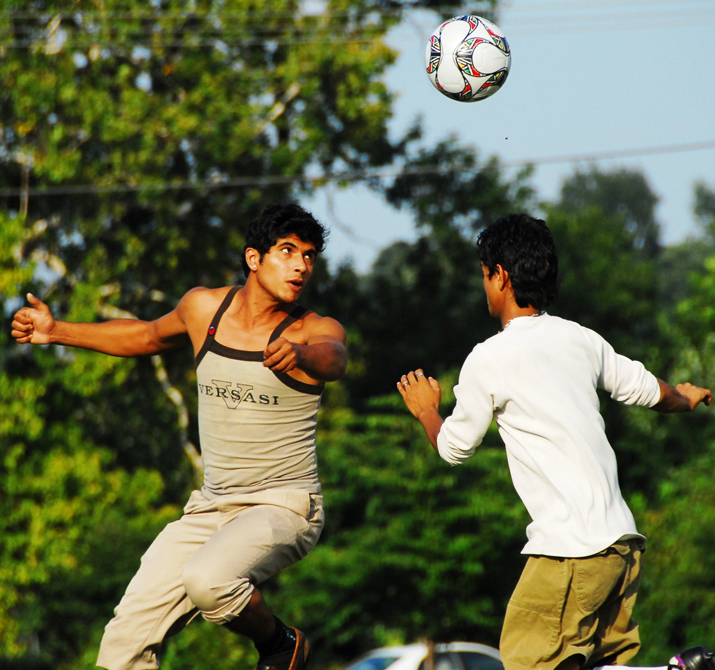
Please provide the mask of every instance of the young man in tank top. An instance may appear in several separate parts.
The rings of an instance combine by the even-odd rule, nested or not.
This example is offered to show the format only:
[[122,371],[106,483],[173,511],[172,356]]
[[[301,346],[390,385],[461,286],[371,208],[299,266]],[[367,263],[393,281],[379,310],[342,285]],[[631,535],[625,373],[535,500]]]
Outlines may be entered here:
[[[711,391],[685,383],[674,387],[656,378],[639,363],[618,355],[602,336],[576,323],[548,315],[544,310],[557,295],[558,265],[553,237],[544,221],[519,213],[502,218],[480,233],[477,248],[482,264],[489,313],[501,320],[502,331],[475,347],[463,365],[455,390],[456,408],[444,422],[438,411],[441,393],[438,382],[418,369],[403,376],[397,386],[411,413],[420,420],[434,449],[453,466],[471,457],[494,419],[505,446],[513,483],[533,521],[527,528],[528,541],[522,552],[530,557],[507,607],[500,643],[501,658],[506,670],[575,670],[623,664],[636,654],[640,645],[637,625],[631,616],[640,577],[640,558],[645,542],[620,492],[615,455],[606,437],[596,388],[605,389],[615,400],[664,412],[691,412],[699,403],[711,404]],[[715,670],[713,656],[705,647],[694,647],[670,660],[670,669]]]
[[269,609],[256,585],[305,556],[318,540],[323,524],[322,500],[315,453],[317,411],[324,382],[340,379],[346,370],[345,332],[337,321],[316,315],[296,303],[311,276],[317,254],[324,249],[325,229],[306,211],[293,204],[267,207],[249,227],[244,255],[245,287],[195,288],[187,293],[172,312],[152,322],[122,319],[99,323],[74,323],[55,321],[46,304],[28,294],[31,306],[20,309],[13,318],[12,335],[19,343],[54,344],[79,347],[117,356],[152,355],[190,342],[196,358],[199,399],[199,429],[204,467],[204,487],[192,493],[181,518],[167,526],[148,549],[105,631],[96,665],[111,670],[157,669],[162,641],[188,624],[197,614],[253,641],[259,653],[258,670],[301,670],[308,663],[309,643],[301,631],[284,625]]

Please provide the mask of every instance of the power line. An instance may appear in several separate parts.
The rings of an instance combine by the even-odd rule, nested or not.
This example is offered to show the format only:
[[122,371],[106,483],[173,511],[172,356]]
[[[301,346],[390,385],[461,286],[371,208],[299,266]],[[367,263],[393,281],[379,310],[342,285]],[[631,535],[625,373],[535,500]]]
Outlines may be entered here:
[[565,163],[592,162],[617,158],[636,157],[648,155],[654,155],[695,151],[710,149],[715,149],[715,141],[700,142],[632,149],[597,152],[586,154],[546,157],[528,160],[508,161],[502,161],[503,165],[509,167],[523,166],[532,164],[536,165]]
[[710,5],[712,0],[686,0],[682,1],[672,0],[633,0],[629,2],[620,0],[594,0],[584,2],[573,1],[568,3],[525,3],[509,7],[509,13],[535,13],[539,15],[554,10],[558,11],[571,12],[594,9],[601,11],[606,8],[613,9],[630,9],[634,7],[645,7],[649,8],[660,5],[669,5],[674,13],[682,11],[684,6],[699,5]]
[[715,8],[711,6],[702,9],[681,13],[674,16],[669,10],[656,11],[647,13],[641,12],[635,13],[631,12],[605,15],[601,13],[584,15],[570,15],[556,16],[540,15],[534,18],[522,19],[517,18],[510,23],[517,26],[521,22],[530,26],[539,27],[552,25],[559,26],[571,23],[581,23],[601,25],[610,25],[619,23],[623,21],[663,21],[666,26],[672,21],[689,20],[712,16],[715,12]]
[[331,10],[317,14],[294,12],[265,11],[261,12],[218,11],[208,12],[149,12],[145,13],[135,12],[68,12],[37,11],[13,12],[9,10],[0,10],[0,18],[24,20],[45,20],[57,18],[84,22],[85,19],[92,20],[132,20],[141,21],[145,20],[166,21],[206,20],[256,18],[283,18],[298,17],[310,19],[328,17],[347,18],[376,15],[399,17],[405,11],[410,11],[410,6],[403,9],[383,9],[367,7],[363,9],[345,10],[340,11]]
[[576,31],[583,32],[615,31],[639,29],[664,28],[672,28],[706,23],[710,23],[715,20],[715,10],[710,9],[688,15],[680,15],[675,17],[666,14],[660,15],[624,15],[620,17],[580,17],[572,19],[567,17],[560,22],[546,18],[520,23],[503,22],[509,28],[504,30],[508,35],[559,34]]
[[[347,18],[371,16],[390,16],[399,17],[408,12],[421,12],[439,13],[440,11],[416,5],[405,5],[398,9],[389,9],[376,7],[342,10],[330,10],[317,14],[296,12],[212,10],[203,12],[198,10],[170,11],[163,12],[151,11],[117,12],[84,11],[80,10],[69,12],[45,10],[34,10],[15,11],[7,9],[0,9],[0,18],[20,20],[45,20],[57,18],[83,22],[95,20],[174,21],[199,20],[286,18],[298,17],[310,19],[325,18]],[[624,9],[662,5],[671,6],[673,13],[682,13],[685,6],[700,5],[710,6],[712,0],[633,0],[626,2],[619,0],[593,0],[584,2],[558,3],[530,3],[509,7],[508,12],[520,14],[534,13],[540,16],[549,11],[572,13],[592,9],[601,11],[605,8]],[[491,8],[486,5],[482,8],[487,13],[491,13]],[[477,12],[482,10],[475,8]]]
[[[89,37],[81,39],[69,38],[56,48],[56,53],[72,48],[76,49],[97,48],[107,49],[136,48],[156,49],[163,48],[175,48],[188,49],[213,47],[217,49],[231,47],[311,45],[330,44],[367,44],[383,39],[393,42],[409,40],[413,38],[394,34],[387,37],[377,26],[368,26],[361,29],[353,29],[342,33],[332,30],[324,36],[304,37],[246,37],[230,38],[218,35],[212,38],[188,33],[185,39],[164,40],[153,38],[142,41],[129,37],[121,39],[115,38],[104,40]],[[671,18],[661,17],[636,17],[615,21],[606,18],[603,22],[592,20],[579,24],[556,25],[547,21],[542,25],[529,24],[528,28],[520,28],[516,25],[509,25],[508,36],[548,35],[578,32],[606,32],[663,27],[675,28],[692,25],[695,21],[699,25],[715,23],[715,11],[700,15]],[[21,49],[42,48],[51,44],[47,39],[12,41],[0,40],[0,49]]]
[[[80,15],[84,18],[96,17],[106,22],[111,19],[129,21],[129,25],[114,24],[108,29],[114,32],[119,28],[153,33],[157,26],[131,26],[132,21],[155,21],[166,30],[173,30],[166,24],[172,21],[200,20],[214,22],[207,28],[195,27],[178,31],[188,34],[195,34],[203,30],[220,33],[229,32],[234,28],[229,21],[240,19],[250,22],[277,19],[283,21],[290,19],[314,28],[314,24],[328,22],[333,19],[401,18],[408,15],[427,14],[431,16],[440,12],[417,6],[413,8],[393,9],[370,8],[359,10],[333,11],[312,15],[295,12],[211,12],[202,14],[189,12],[175,13],[88,13],[54,14],[46,12],[32,12],[14,13],[0,10],[0,20],[5,15],[13,20],[24,19],[47,20],[52,17],[46,28],[57,30],[63,19],[74,19],[74,31],[99,32],[99,27],[90,21],[85,25],[77,25],[75,17]],[[638,2],[625,3],[617,0],[595,2],[518,6],[505,13],[504,20],[512,23],[521,20],[530,23],[555,23],[572,21],[593,22],[616,22],[627,16],[623,13],[641,7],[653,10],[655,6],[662,6],[660,18],[671,20],[686,17],[696,18],[713,10],[711,0],[693,0],[685,3],[668,0],[645,0]],[[12,30],[19,32],[43,30],[45,26],[30,26],[24,27],[16,25]],[[653,18],[653,13],[640,11],[636,15],[628,17],[635,20]],[[597,14],[582,14],[583,10],[597,9]],[[610,6],[615,9],[605,14],[602,9]],[[531,13],[535,18],[528,18]]]
[[[250,46],[268,43],[286,45],[373,41],[364,37],[365,31],[378,33],[387,26],[366,22],[342,28],[331,24],[333,19],[348,18],[352,20],[368,19],[372,17],[391,18],[405,17],[414,23],[416,15],[435,14],[429,10],[392,10],[367,8],[340,12],[327,12],[323,15],[309,16],[285,12],[210,12],[202,14],[197,12],[161,13],[154,12],[118,13],[80,13],[55,15],[42,36],[35,39],[5,39],[0,45],[5,48],[30,48],[58,38],[56,33],[62,17],[75,19],[74,29],[64,32],[59,50],[71,46],[78,48],[97,46],[110,47],[129,43],[133,46],[160,48],[200,48],[215,45],[212,40],[219,39],[227,46]],[[503,19],[511,35],[544,34],[571,31],[596,31],[641,29],[661,25],[677,27],[694,23],[709,23],[715,20],[715,12],[710,1],[694,0],[678,3],[671,0],[652,0],[623,3],[618,0],[606,0],[598,3],[584,2],[567,5],[553,4],[518,6]],[[126,34],[117,35],[117,25],[113,25],[108,31],[97,31],[97,25],[83,19],[95,16],[104,20],[110,19],[136,21],[156,20],[160,26],[125,25],[120,27]],[[283,34],[264,41],[255,34],[276,28],[255,23],[271,19],[282,19],[281,26],[286,27],[285,19],[294,19]],[[190,20],[214,21],[207,27],[173,29],[166,21]],[[6,12],[7,16],[41,18],[46,21],[50,15],[42,12],[27,12],[14,14]],[[0,30],[0,34],[16,36],[33,29],[16,25],[12,32]],[[659,5],[657,12],[624,13],[640,7],[652,10]],[[296,38],[296,33],[311,31],[312,39]],[[241,18],[249,23],[236,27],[230,22]],[[330,31],[327,36],[316,35],[316,29]],[[584,14],[582,10],[598,9],[598,14]],[[76,16],[82,16],[84,25],[76,26]],[[604,6],[611,6],[616,11],[602,12]],[[150,44],[136,44],[144,37]],[[78,36],[78,32],[91,34]]]
[[[676,13],[666,9],[655,12],[625,13],[572,14],[550,15],[542,12],[533,17],[520,15],[516,12],[507,12],[499,19],[499,25],[505,32],[508,38],[517,35],[538,35],[588,31],[593,32],[615,31],[639,29],[650,29],[659,27],[668,28],[680,27],[694,24],[699,25],[715,21],[715,8],[710,4],[704,8],[685,12],[680,11]],[[411,23],[417,22],[421,25],[432,19],[423,13],[412,16]],[[621,9],[630,9],[630,5],[619,5]],[[403,22],[397,29],[405,27]],[[393,28],[392,39],[397,28]],[[437,27],[429,23],[430,28]]]
[[[346,171],[317,176],[268,175],[261,177],[241,177],[219,180],[202,181],[158,182],[138,184],[74,185],[47,187],[35,187],[25,190],[18,188],[0,188],[0,197],[17,197],[24,193],[34,197],[68,195],[125,193],[145,191],[210,190],[222,188],[287,184],[332,182],[341,181],[358,181],[408,175],[446,174],[473,170],[473,167],[461,165],[449,168],[429,166]],[[700,142],[641,148],[516,160],[499,162],[504,167],[521,167],[529,165],[538,165],[566,163],[592,162],[611,159],[715,149],[715,141]]]
[[[283,38],[279,37],[273,38],[220,39],[202,40],[172,41],[159,41],[146,43],[111,41],[107,42],[89,41],[82,42],[68,41],[63,47],[83,48],[96,47],[107,49],[127,47],[160,48],[197,48],[225,46],[256,46],[318,44],[370,43],[384,36],[378,35],[372,37],[344,36],[309,39]],[[17,49],[30,48],[44,45],[35,41],[27,41],[19,43],[0,44],[0,49],[12,48]]]

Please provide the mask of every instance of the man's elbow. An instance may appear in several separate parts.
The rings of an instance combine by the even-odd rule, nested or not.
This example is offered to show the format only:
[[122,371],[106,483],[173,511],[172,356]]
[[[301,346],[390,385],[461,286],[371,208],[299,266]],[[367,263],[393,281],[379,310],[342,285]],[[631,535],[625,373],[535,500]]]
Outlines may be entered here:
[[336,381],[340,379],[345,375],[347,368],[347,355],[343,348],[342,352],[336,352],[336,356],[333,358],[332,363],[325,371],[323,377],[323,381],[328,382]]
[[169,337],[164,336],[162,337],[153,323],[148,323],[142,338],[141,349],[140,355],[153,355],[164,351],[182,346],[189,341],[188,335],[184,334],[176,334]]
[[452,466],[457,466],[462,464],[467,460],[463,453],[448,449],[440,448],[439,444],[438,442],[437,451],[440,457],[440,458]]
[[443,428],[437,436],[437,452],[442,459],[452,466],[461,465],[473,455],[477,447],[481,443],[481,439],[471,447],[456,440],[452,439],[448,431]]

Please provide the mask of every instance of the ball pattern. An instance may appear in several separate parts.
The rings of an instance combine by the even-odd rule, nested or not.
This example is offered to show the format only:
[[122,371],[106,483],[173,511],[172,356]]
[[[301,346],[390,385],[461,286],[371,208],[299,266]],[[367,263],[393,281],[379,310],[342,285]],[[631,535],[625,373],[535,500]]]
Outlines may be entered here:
[[506,38],[503,33],[494,23],[475,15],[464,15],[449,20],[441,24],[433,33],[428,42],[425,57],[426,71],[431,82],[441,93],[453,99],[464,102],[473,102],[485,99],[497,92],[506,81],[511,63],[511,52]]

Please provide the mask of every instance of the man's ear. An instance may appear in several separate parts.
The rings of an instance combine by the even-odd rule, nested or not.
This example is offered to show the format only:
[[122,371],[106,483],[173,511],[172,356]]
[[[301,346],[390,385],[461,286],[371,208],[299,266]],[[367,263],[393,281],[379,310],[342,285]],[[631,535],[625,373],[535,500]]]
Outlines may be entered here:
[[496,270],[495,270],[498,276],[498,287],[500,291],[504,291],[510,285],[510,281],[509,274],[500,264],[496,264]]
[[252,271],[256,270],[261,261],[260,253],[255,249],[250,247],[246,249],[245,256],[246,261],[250,270]]

